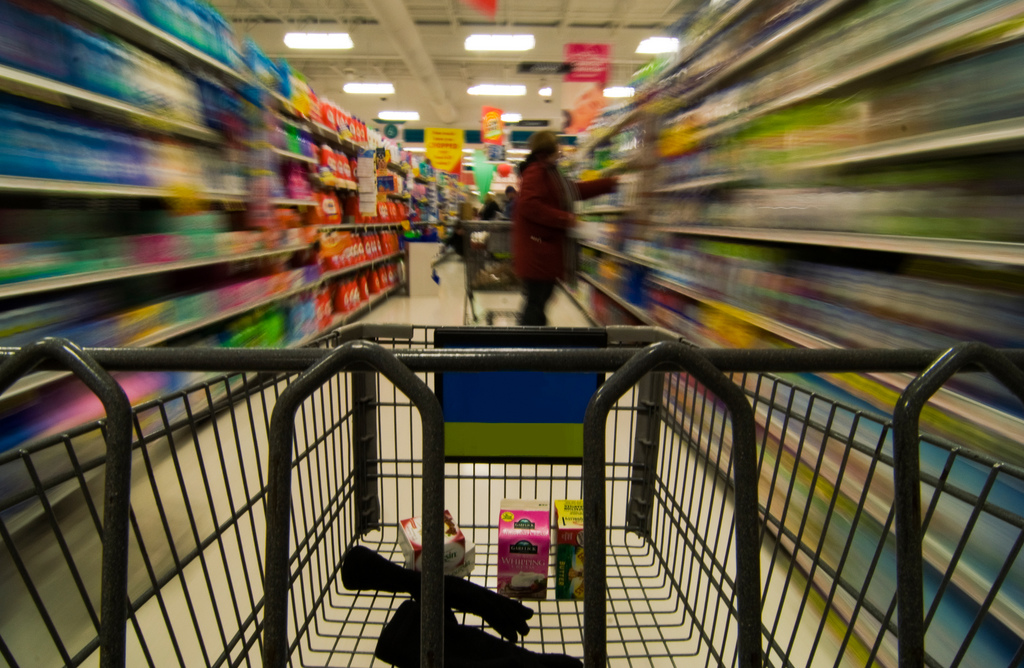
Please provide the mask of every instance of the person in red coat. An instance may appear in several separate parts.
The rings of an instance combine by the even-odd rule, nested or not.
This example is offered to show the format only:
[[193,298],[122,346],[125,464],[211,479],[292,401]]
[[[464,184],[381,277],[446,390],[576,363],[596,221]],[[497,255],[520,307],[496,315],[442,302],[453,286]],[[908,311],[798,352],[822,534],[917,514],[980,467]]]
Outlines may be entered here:
[[575,225],[574,202],[599,196],[613,191],[618,181],[612,178],[583,182],[573,182],[566,179],[557,168],[560,152],[557,134],[543,130],[531,136],[529,144],[531,151],[521,169],[521,184],[512,224],[512,250],[515,273],[524,285],[525,303],[523,311],[519,316],[519,324],[526,326],[544,326],[547,322],[545,307],[552,294],[556,281],[565,275],[565,242],[568,230]]

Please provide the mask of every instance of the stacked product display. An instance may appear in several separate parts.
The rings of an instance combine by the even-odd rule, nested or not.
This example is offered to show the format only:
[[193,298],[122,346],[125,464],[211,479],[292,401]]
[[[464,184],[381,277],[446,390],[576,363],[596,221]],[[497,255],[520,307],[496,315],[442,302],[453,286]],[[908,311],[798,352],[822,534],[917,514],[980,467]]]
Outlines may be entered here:
[[[404,285],[405,272],[397,230],[409,217],[404,180],[383,187],[370,211],[360,209],[356,176],[360,151],[384,148],[395,162],[408,162],[408,155],[329,100],[321,99],[287,62],[268,59],[251,40],[240,41],[223,18],[208,5],[190,0],[98,0],[86,4],[0,0],[0,125],[9,130],[0,134],[0,260],[0,346],[20,346],[47,336],[63,336],[83,346],[287,346],[304,344],[327,330],[357,318]],[[83,388],[57,373],[33,375],[6,393],[0,406],[0,451],[102,415]],[[152,398],[196,380],[183,374],[126,374],[122,379],[133,402]],[[40,401],[57,395],[74,408],[60,424],[38,418]]]
[[[584,144],[576,166],[579,172],[613,169],[642,175],[642,200],[628,206],[582,209],[577,274],[568,287],[594,320],[603,324],[659,324],[707,347],[908,348],[944,349],[960,341],[979,341],[1000,348],[1024,347],[1024,245],[1017,215],[1024,193],[1019,177],[1024,126],[1019,101],[1024,98],[1019,2],[787,0],[765,3],[710,3],[680,30],[682,50],[646,73],[631,104],[604,118]],[[1020,402],[987,374],[963,374],[941,388],[922,414],[921,432],[967,446],[1020,466],[1024,415]],[[797,459],[797,474],[762,480],[762,494],[785,494],[785,503],[764,511],[779,519],[779,539],[785,541],[787,507],[804,507],[819,493],[803,484],[816,472],[828,438],[812,448],[767,416],[763,434],[773,457]],[[911,375],[791,374],[789,381],[872,414],[890,415]],[[977,620],[979,635],[966,662],[1016,663],[1005,652],[1021,634],[1020,616],[998,602]],[[964,552],[975,574],[955,584],[967,610],[977,610],[997,573],[983,565],[1008,548],[994,536],[988,552]],[[926,638],[940,665],[949,665],[940,636],[959,637],[961,619],[939,614]],[[958,538],[926,546],[926,567],[942,572]],[[837,621],[856,638],[861,621],[853,611]],[[813,541],[827,532],[817,525],[802,548],[823,554]],[[859,434],[866,444],[881,439],[891,448],[891,433]],[[884,643],[875,656],[885,666],[894,649]],[[843,557],[822,556],[832,569],[842,569]],[[884,514],[876,514],[874,531],[883,531]],[[967,471],[954,477],[972,488]],[[866,531],[854,522],[846,532]]]

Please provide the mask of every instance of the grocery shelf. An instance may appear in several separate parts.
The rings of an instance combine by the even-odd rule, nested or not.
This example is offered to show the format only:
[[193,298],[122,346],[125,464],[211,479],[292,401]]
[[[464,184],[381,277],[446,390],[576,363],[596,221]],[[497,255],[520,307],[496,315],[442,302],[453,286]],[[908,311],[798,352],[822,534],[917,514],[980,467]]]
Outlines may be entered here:
[[587,241],[578,241],[580,246],[590,248],[602,253],[630,263],[644,266],[655,269],[663,269],[662,265],[652,260],[642,258],[617,251],[607,246]]
[[0,299],[41,293],[94,284],[206,266],[247,261],[293,253],[309,248],[309,244],[297,244],[276,249],[269,249],[240,254],[215,256],[175,262],[152,263],[113,269],[64,275],[0,285]]
[[589,283],[614,301],[619,306],[640,321],[647,325],[656,326],[655,321],[643,310],[625,300],[608,287],[604,286],[591,277],[581,272],[576,272],[579,278]]
[[[91,182],[9,176],[0,175],[0,192],[18,192],[60,195],[107,197],[127,197],[168,198],[180,196],[180,192],[170,188]],[[201,199],[217,201],[245,202],[247,197],[246,192],[209,190],[195,193]]]
[[414,177],[415,182],[426,185],[428,185],[432,183],[436,183],[436,180],[427,179],[418,175]]
[[565,292],[581,311],[590,322],[596,326],[601,326],[601,324],[597,318],[575,293],[562,279],[558,279],[558,286]]
[[153,25],[144,19],[120,8],[105,0],[54,0],[55,4],[70,12],[86,19],[126,40],[169,59],[186,69],[201,68],[211,71],[230,84],[248,84],[251,80],[246,74],[235,70],[223,63]]
[[318,226],[318,229],[322,231],[337,230],[379,230],[402,229],[403,223],[365,223],[361,224],[351,223],[346,224]]
[[299,161],[311,164],[317,164],[316,158],[311,157],[274,147],[271,150],[276,154],[289,160]]
[[115,115],[124,120],[136,122],[144,126],[147,130],[214,143],[223,142],[223,135],[200,124],[170,118],[162,114],[144,109],[126,102],[11,67],[0,65],[0,88],[36,100],[62,107]]
[[665,194],[705,190],[714,188],[720,186],[741,183],[749,179],[748,175],[731,173],[694,178],[677,184],[656,189],[652,192],[659,194]]
[[781,167],[784,171],[797,171],[857,165],[866,163],[906,159],[962,156],[990,152],[1009,152],[1019,150],[1024,146],[1024,117],[1014,118],[926,133],[913,137],[892,140],[832,153],[817,159],[804,161]]
[[[720,311],[802,347],[816,349],[834,349],[842,347],[830,341],[774,319],[745,310],[708,297],[699,291],[667,278],[657,277],[651,281],[694,300],[708,305]],[[980,420],[996,433],[1011,439],[1024,432],[1024,420],[951,390],[943,389],[929,399],[937,408],[967,420],[976,421]],[[867,376],[881,383],[898,394],[907,386],[914,376],[909,374],[887,373],[868,373]]]
[[657,228],[662,231],[685,235],[728,238],[732,239],[836,247],[917,255],[962,260],[1024,266],[1024,244],[1020,243],[906,236],[807,230],[772,229],[701,226],[665,226]]
[[697,38],[692,41],[685,50],[681,50],[676,60],[668,70],[671,71],[686,63],[699,53],[702,48],[735,22],[749,9],[755,4],[758,0],[739,0],[718,19],[713,25],[709,27]]
[[400,257],[404,255],[403,251],[399,251],[382,257],[364,261],[355,265],[324,273],[321,277],[320,281],[326,281],[330,279],[336,278],[389,261]]
[[388,162],[387,166],[389,170],[404,177],[408,174],[408,170],[402,165],[394,162]]
[[407,194],[387,193],[387,198],[396,201],[408,202],[410,200],[410,196]]
[[277,206],[315,206],[317,205],[315,200],[292,199],[288,198],[272,198],[271,203]]
[[632,206],[628,206],[624,207],[620,206],[599,206],[580,211],[578,215],[607,215],[627,213],[636,210],[636,207]]
[[820,81],[803,87],[787,95],[783,95],[744,113],[736,118],[713,126],[697,133],[697,141],[702,141],[736,129],[762,116],[805,101],[879,73],[890,68],[927,56],[969,36],[994,28],[1005,22],[1019,17],[1024,10],[1024,0],[1018,0],[1010,4],[996,8],[977,16],[927,34],[911,43],[880,50],[877,56],[860,62]]
[[200,330],[206,327],[249,312],[256,309],[282,300],[319,286],[322,279],[318,279],[279,293],[253,300],[245,304],[196,320],[182,323],[159,330],[128,344],[128,347],[147,347],[159,344]]
[[405,287],[405,283],[400,283],[371,297],[364,303],[349,313],[345,314],[338,314],[333,317],[330,324],[321,330],[302,339],[291,347],[302,347],[335,329],[353,322],[367,313],[388,297]]
[[687,92],[675,106],[679,108],[687,106],[717,89],[732,78],[752,69],[774,52],[817,26],[836,12],[861,0],[825,0],[811,11],[787,24],[780,30],[750,49],[744,51],[742,55],[731,63],[704,80],[695,88]]
[[338,190],[354,191],[358,191],[358,184],[354,181],[341,180],[335,183],[334,187]]

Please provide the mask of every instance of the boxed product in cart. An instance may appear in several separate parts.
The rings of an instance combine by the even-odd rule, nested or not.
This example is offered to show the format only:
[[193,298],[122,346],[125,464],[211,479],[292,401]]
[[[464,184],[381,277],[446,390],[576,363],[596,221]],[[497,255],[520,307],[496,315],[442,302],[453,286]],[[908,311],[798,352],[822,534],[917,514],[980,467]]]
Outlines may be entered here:
[[[445,574],[460,577],[469,576],[475,565],[475,546],[470,538],[464,534],[455,522],[449,511],[445,510],[444,515],[445,526],[443,568]],[[414,517],[400,521],[399,543],[406,561],[406,567],[421,572],[422,540],[422,519]]]
[[547,587],[550,546],[550,508],[548,502],[536,500],[504,499],[501,504],[499,517],[497,587],[499,593],[515,598],[546,599]]
[[555,595],[556,599],[582,600],[584,592],[583,581],[584,552],[583,547],[583,500],[555,500],[556,529],[556,576]]

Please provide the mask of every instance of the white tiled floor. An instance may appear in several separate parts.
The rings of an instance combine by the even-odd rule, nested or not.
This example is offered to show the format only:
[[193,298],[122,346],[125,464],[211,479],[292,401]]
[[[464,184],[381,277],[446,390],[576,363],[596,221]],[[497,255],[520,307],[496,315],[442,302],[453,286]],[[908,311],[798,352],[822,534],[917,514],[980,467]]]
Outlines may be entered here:
[[[436,269],[439,280],[438,297],[392,297],[372,311],[360,321],[370,323],[407,324],[430,326],[451,326],[464,324],[466,309],[464,264],[459,259],[450,259],[439,264]],[[547,309],[549,325],[561,327],[584,327],[592,325],[562,289],[556,289]],[[521,296],[511,293],[490,293],[477,291],[476,298],[478,309],[497,311],[518,311],[521,306]],[[514,323],[499,319],[495,324],[506,325]]]

